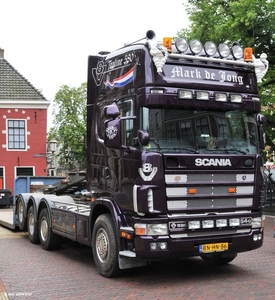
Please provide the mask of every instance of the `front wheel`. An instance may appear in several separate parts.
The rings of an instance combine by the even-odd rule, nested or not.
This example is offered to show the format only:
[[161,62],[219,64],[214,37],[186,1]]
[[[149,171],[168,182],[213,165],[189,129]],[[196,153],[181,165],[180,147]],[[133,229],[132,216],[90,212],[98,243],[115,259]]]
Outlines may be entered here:
[[118,275],[120,270],[118,263],[118,247],[116,235],[115,227],[111,218],[110,214],[103,214],[98,217],[94,225],[93,233],[92,238],[92,248],[94,261],[99,272],[99,273],[105,277],[112,277]]
[[234,260],[237,255],[235,254],[224,256],[221,254],[212,254],[214,255],[201,256],[202,260],[208,264],[213,265],[224,265],[229,263]]
[[40,242],[43,248],[43,249],[47,250],[58,249],[62,246],[63,241],[62,237],[58,235],[53,232],[50,226],[50,222],[49,213],[48,211],[45,207],[41,212],[39,216],[39,236]]

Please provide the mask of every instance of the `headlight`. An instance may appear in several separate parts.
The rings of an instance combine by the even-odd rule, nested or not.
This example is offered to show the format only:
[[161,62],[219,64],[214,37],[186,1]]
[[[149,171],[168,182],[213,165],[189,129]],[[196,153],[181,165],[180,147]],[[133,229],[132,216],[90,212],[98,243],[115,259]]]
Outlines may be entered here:
[[231,94],[230,97],[230,101],[236,103],[241,103],[242,101],[242,95],[235,94]]
[[262,226],[262,218],[260,217],[255,217],[257,218],[252,218],[252,228],[261,228]]
[[217,101],[226,102],[227,100],[227,94],[221,93],[215,93],[215,100]]
[[233,46],[232,49],[232,54],[235,59],[241,59],[243,56],[243,50],[240,45],[237,44]]
[[190,49],[192,52],[192,53],[196,55],[200,53],[201,52],[203,47],[201,42],[198,40],[192,40],[190,43]]
[[136,235],[167,235],[168,233],[168,228],[167,224],[144,224],[136,223],[134,226]]
[[183,53],[184,52],[188,49],[189,46],[187,40],[183,38],[179,38],[175,43],[176,48],[179,52]]
[[179,99],[193,99],[193,96],[192,91],[184,90],[179,90],[178,95]]
[[210,41],[209,41],[205,43],[204,48],[205,51],[207,55],[211,57],[215,55],[217,51],[217,48],[216,44]]

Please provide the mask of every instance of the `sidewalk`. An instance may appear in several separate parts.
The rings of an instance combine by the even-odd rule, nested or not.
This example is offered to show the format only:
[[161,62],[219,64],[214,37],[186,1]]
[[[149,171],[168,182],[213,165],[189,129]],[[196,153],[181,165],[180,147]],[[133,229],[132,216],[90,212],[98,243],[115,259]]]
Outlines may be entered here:
[[14,223],[13,212],[13,207],[8,208],[2,207],[0,207],[0,225],[2,225],[11,229],[15,229]]

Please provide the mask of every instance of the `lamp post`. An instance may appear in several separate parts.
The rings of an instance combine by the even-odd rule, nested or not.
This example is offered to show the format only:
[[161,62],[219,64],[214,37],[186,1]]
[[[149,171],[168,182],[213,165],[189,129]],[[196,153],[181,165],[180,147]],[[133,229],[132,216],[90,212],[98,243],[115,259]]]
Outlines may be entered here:
[[52,140],[50,141],[49,142],[49,149],[51,153],[52,151],[53,161],[53,174],[51,175],[55,176],[56,175],[55,160],[55,154],[57,147],[57,142],[56,140]]

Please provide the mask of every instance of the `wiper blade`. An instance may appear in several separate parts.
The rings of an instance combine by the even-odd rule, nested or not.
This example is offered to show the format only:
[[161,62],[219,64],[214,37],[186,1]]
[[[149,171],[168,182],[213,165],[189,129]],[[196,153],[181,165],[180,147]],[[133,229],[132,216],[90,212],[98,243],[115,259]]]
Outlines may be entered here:
[[199,152],[200,151],[191,148],[185,147],[165,147],[158,149],[161,151],[168,150],[172,150],[176,151],[181,150],[185,150],[191,153],[195,153],[198,154]]
[[[228,149],[222,149],[228,153],[231,151],[235,151],[239,153],[246,154],[248,153],[244,151],[239,149],[234,148],[230,148]],[[249,150],[248,151],[249,153]]]

